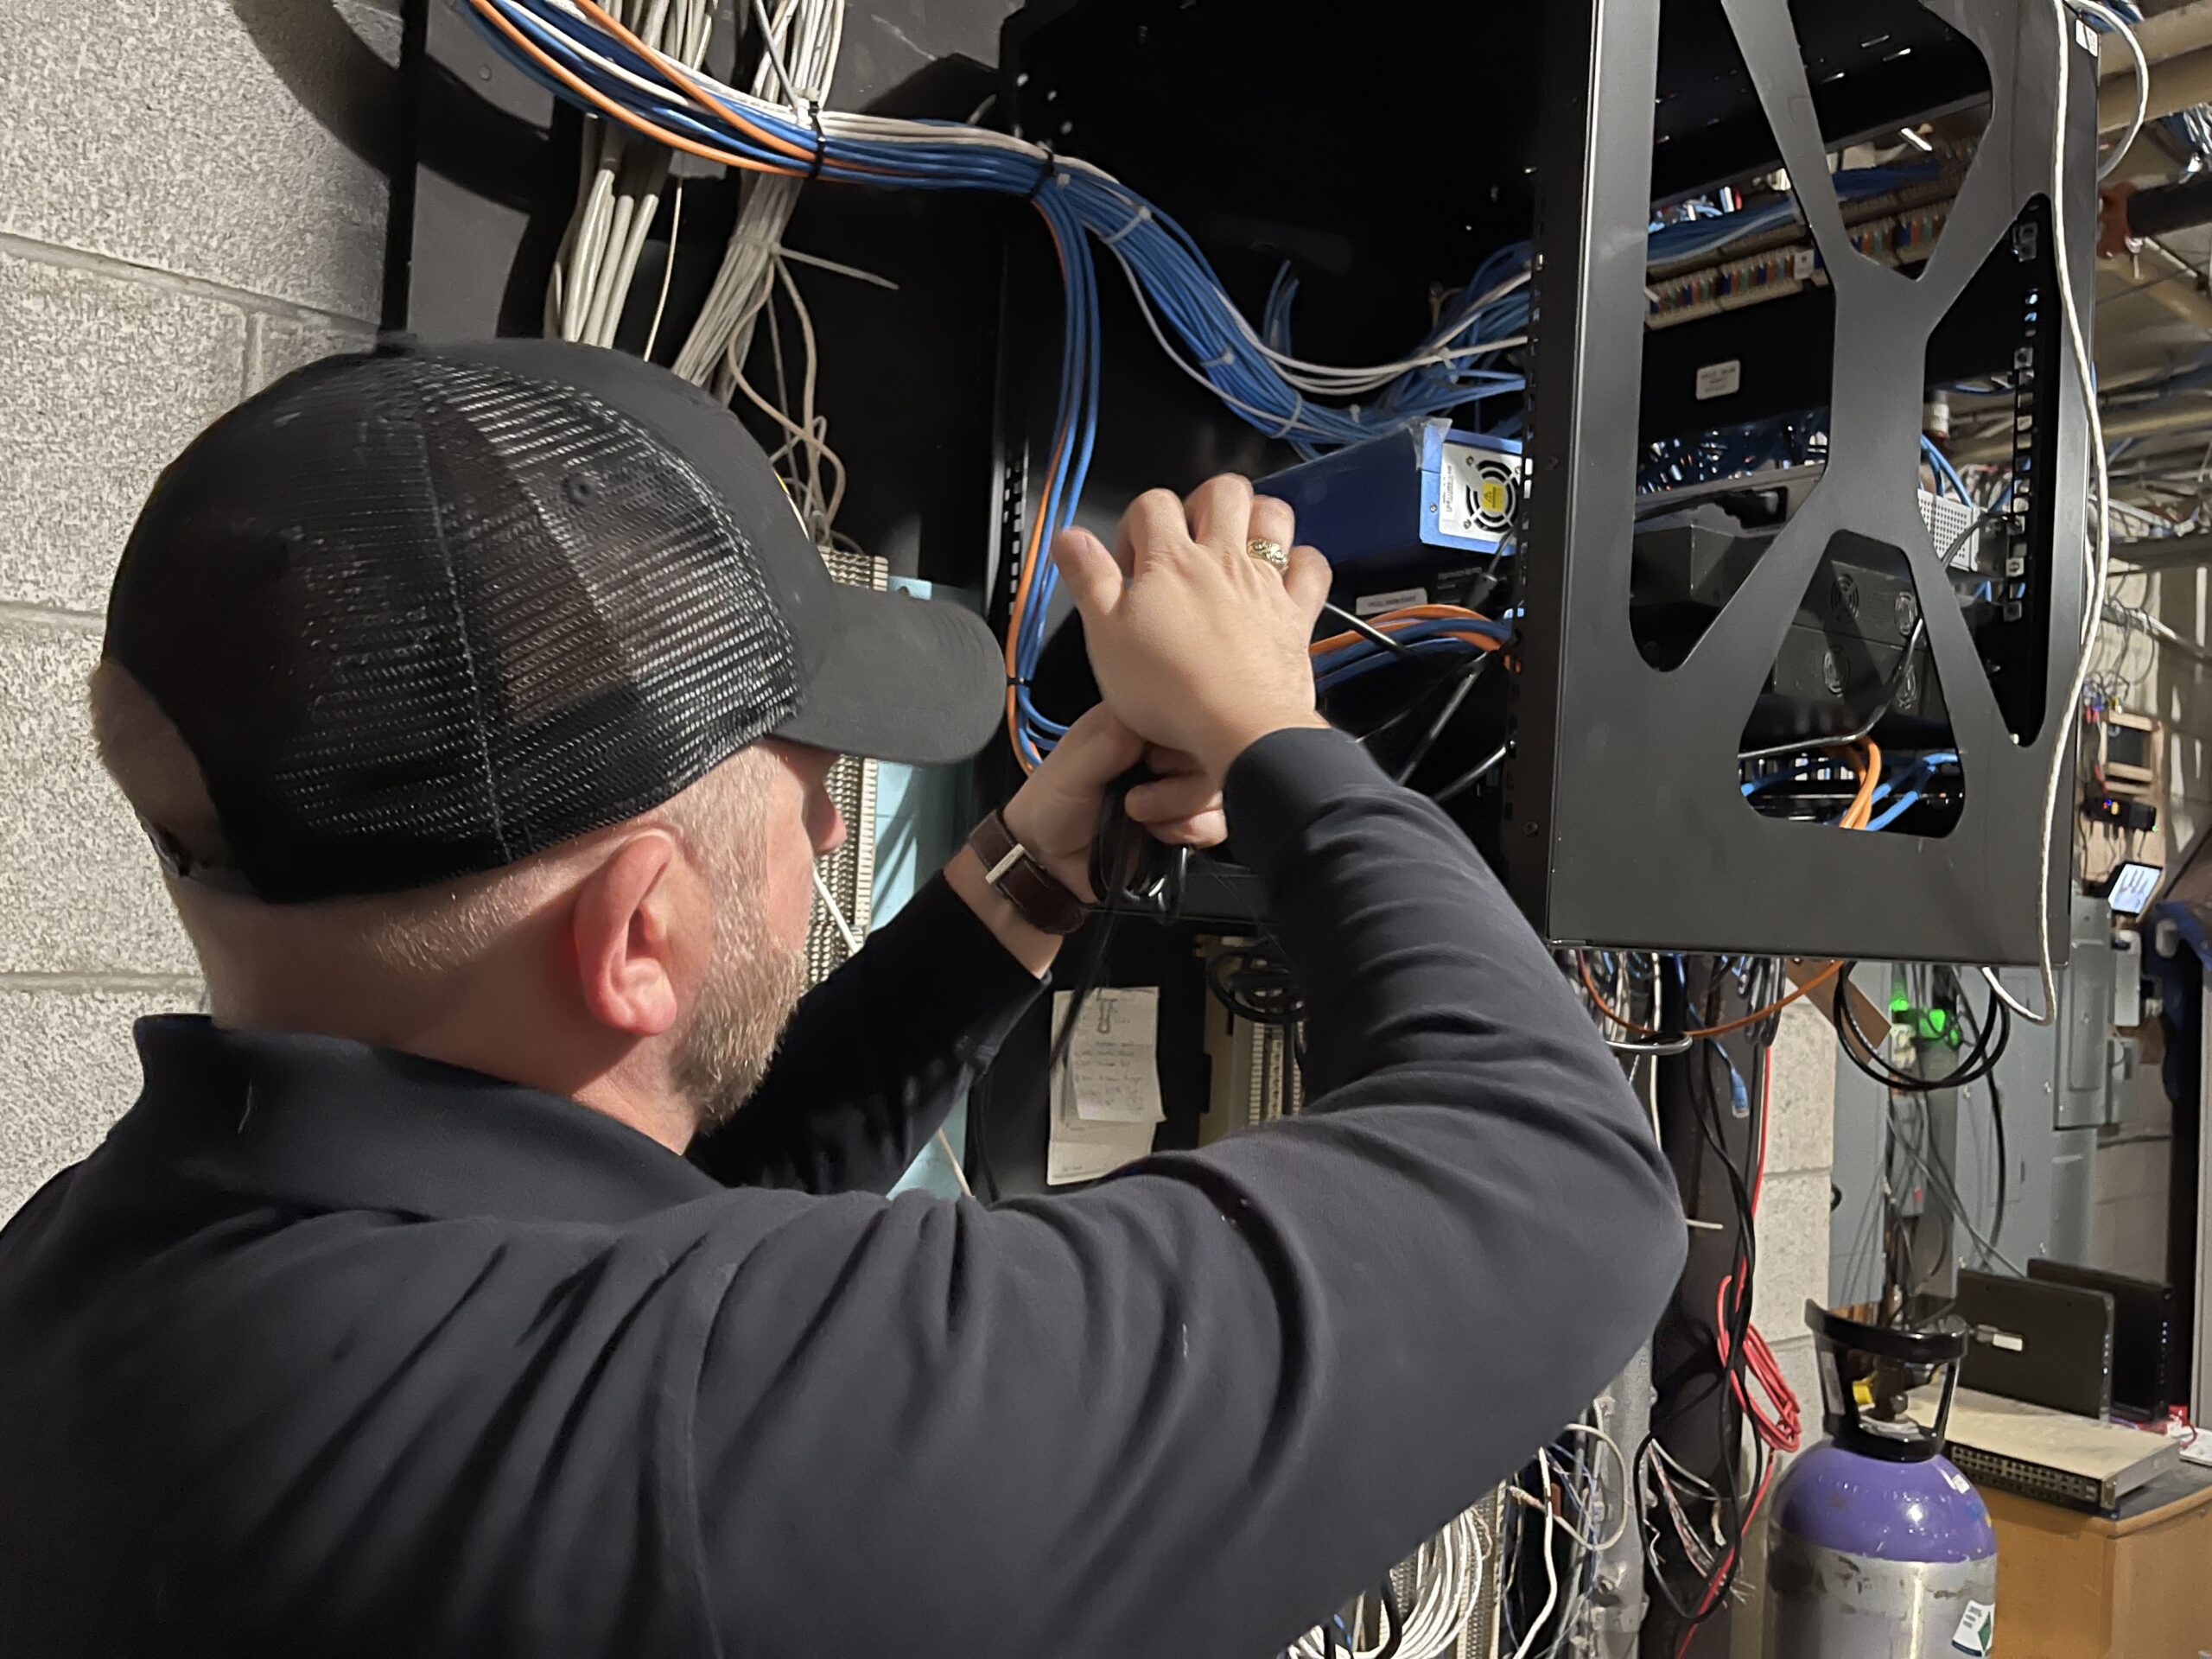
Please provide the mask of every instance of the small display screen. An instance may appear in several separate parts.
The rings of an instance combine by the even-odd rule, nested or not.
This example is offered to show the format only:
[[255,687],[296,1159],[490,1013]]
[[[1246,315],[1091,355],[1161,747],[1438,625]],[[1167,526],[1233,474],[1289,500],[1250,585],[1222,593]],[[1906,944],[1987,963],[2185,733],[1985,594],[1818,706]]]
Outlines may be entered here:
[[2146,772],[2150,767],[2149,741],[2152,734],[2139,728],[2109,723],[2105,729],[2104,750],[2107,764]]
[[2130,861],[2122,865],[2113,880],[2108,896],[2109,907],[2114,913],[2133,916],[2140,915],[2152,898],[2163,873],[2160,867],[2147,863]]

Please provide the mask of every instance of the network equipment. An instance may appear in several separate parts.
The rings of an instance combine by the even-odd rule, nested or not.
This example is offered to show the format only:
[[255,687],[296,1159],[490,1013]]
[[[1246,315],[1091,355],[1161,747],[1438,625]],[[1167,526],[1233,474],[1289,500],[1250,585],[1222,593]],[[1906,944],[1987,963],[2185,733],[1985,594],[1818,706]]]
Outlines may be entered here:
[[1300,539],[1327,550],[1339,597],[1359,616],[1433,603],[1476,605],[1496,585],[1495,561],[1510,555],[1519,518],[1523,486],[1520,443],[1512,440],[1454,429],[1448,421],[1437,419],[1302,463],[1259,481],[1258,489],[1295,509]]
[[2101,1292],[2113,1299],[2114,1310],[2111,1392],[2113,1414],[2132,1421],[2163,1425],[2171,1406],[2184,1402],[2187,1392],[2177,1344],[2179,1324],[2176,1294],[2171,1285],[2037,1256],[2026,1262],[2030,1279]]

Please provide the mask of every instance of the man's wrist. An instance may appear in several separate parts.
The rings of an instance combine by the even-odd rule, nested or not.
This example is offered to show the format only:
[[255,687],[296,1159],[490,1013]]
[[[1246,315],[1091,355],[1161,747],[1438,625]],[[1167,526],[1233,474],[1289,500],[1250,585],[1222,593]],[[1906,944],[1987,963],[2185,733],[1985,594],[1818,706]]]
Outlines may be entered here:
[[1035,976],[1044,977],[1056,958],[1063,939],[1033,925],[1009,899],[990,885],[982,862],[972,849],[963,846],[944,869],[946,882],[1014,959]]
[[1249,747],[1277,732],[1295,729],[1329,729],[1329,723],[1318,711],[1309,710],[1262,716],[1224,731],[1205,750],[1194,756],[1217,784],[1224,780],[1236,762]]
[[1001,810],[1001,818],[1016,839],[1044,870],[1080,899],[1090,899],[1089,868],[1090,849],[1087,841],[1080,852],[1071,855],[1057,850],[1033,819],[1028,785],[1025,785]]

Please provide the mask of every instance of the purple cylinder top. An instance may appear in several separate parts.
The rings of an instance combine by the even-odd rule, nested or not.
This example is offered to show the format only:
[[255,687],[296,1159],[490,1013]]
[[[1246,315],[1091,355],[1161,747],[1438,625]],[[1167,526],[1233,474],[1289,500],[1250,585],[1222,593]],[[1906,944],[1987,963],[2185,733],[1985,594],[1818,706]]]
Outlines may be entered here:
[[1825,1440],[1798,1457],[1780,1478],[1776,1510],[1779,1525],[1815,1546],[1858,1556],[1894,1561],[1961,1562],[1993,1555],[1997,1544],[1986,1509],[1978,1492],[1948,1459],[1940,1456],[1904,1464],[1864,1457]]

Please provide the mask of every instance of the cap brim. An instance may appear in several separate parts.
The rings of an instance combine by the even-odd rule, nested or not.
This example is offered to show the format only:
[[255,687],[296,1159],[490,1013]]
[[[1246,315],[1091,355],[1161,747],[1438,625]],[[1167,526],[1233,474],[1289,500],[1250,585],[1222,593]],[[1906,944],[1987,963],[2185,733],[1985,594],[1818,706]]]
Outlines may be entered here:
[[799,714],[779,728],[774,735],[827,750],[896,763],[934,766],[968,760],[988,743],[1003,716],[1007,678],[998,643],[980,617],[950,601],[925,601],[909,594],[841,586],[834,588],[834,640],[808,686]]

